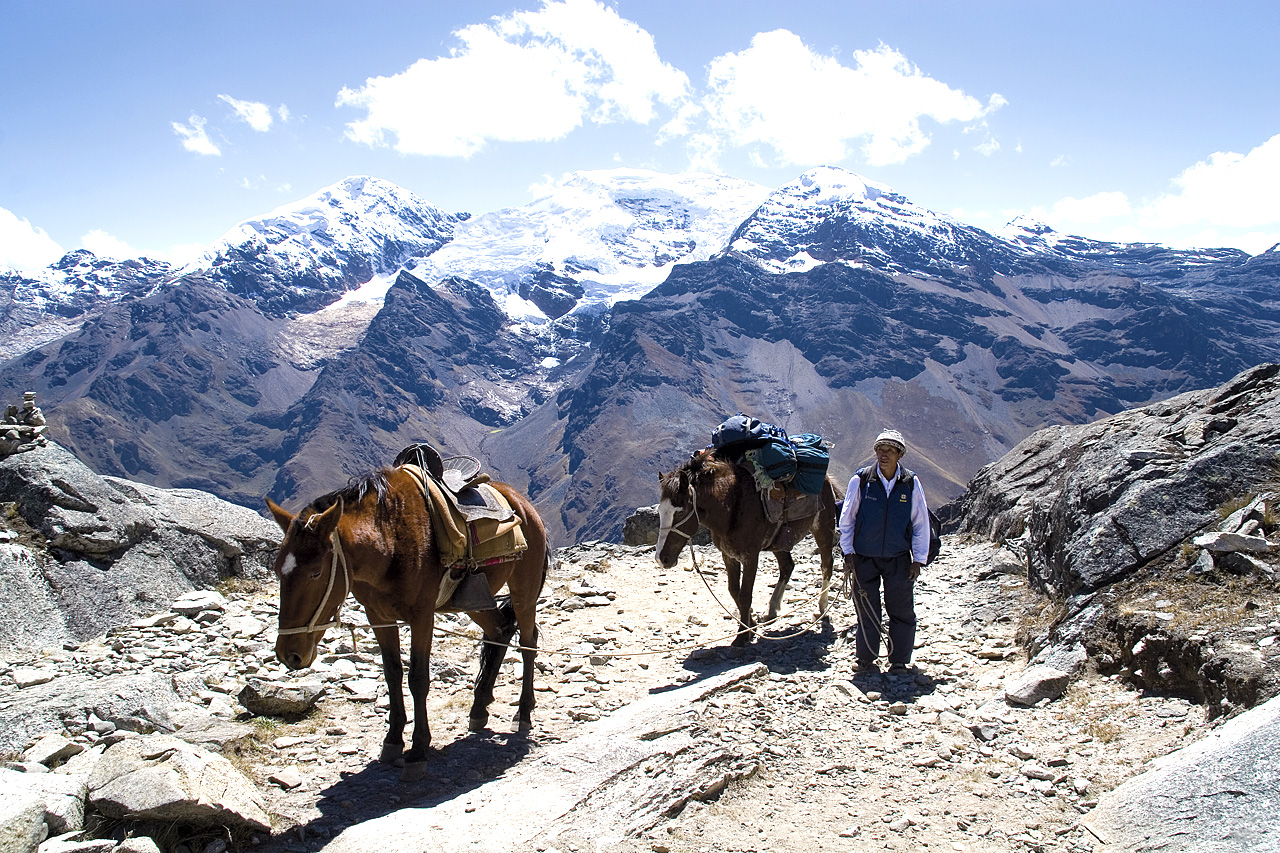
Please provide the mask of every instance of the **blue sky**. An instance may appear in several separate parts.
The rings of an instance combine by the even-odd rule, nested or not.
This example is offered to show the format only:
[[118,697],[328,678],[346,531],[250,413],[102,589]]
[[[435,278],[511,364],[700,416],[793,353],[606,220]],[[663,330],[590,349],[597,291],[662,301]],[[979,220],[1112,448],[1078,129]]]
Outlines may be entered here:
[[390,179],[446,210],[480,212],[522,204],[572,170],[622,167],[719,172],[777,187],[816,165],[838,165],[888,184],[915,202],[993,231],[1021,213],[1088,237],[1263,250],[1280,240],[1280,68],[1274,57],[1280,5],[1270,2],[828,2],[528,0],[520,3],[135,0],[0,0],[0,265],[33,269],[78,246],[118,258],[141,254],[181,261],[237,224],[356,173]]

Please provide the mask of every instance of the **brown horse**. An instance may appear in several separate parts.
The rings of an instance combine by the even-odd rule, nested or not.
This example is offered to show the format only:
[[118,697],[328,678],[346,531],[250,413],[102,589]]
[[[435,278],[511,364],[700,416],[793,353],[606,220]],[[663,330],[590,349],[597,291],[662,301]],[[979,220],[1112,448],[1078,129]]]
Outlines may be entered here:
[[[315,500],[295,516],[268,499],[266,504],[285,534],[274,566],[280,581],[279,634],[276,644],[277,659],[293,671],[310,665],[316,657],[318,644],[326,628],[334,625],[348,591],[364,606],[380,649],[390,702],[389,727],[379,760],[393,764],[403,756],[402,780],[411,781],[423,776],[430,737],[426,708],[431,648],[438,591],[447,568],[442,566],[423,493],[412,475],[398,467],[381,471]],[[495,681],[509,642],[519,629],[523,659],[523,681],[516,721],[522,730],[529,728],[535,703],[533,679],[538,632],[534,612],[550,564],[544,525],[528,499],[507,484],[494,483],[520,518],[528,549],[519,558],[484,568],[491,593],[507,585],[511,597],[496,609],[469,613],[485,635],[468,727],[475,732],[486,727]],[[403,728],[406,722],[399,623],[411,627],[408,683],[413,702],[412,748],[404,752]]]
[[728,575],[729,592],[738,607],[741,629],[733,641],[735,647],[749,644],[755,623],[751,610],[752,594],[761,551],[772,551],[779,565],[779,576],[770,601],[767,620],[776,620],[784,590],[795,567],[790,548],[811,531],[818,544],[823,580],[818,613],[826,613],[836,537],[836,503],[839,491],[828,477],[824,483],[815,513],[779,524],[769,522],[753,477],[748,471],[710,451],[700,451],[675,471],[659,475],[660,489],[659,513],[661,526],[656,547],[657,560],[667,569],[675,565],[686,541],[695,534],[700,524],[709,529],[713,543],[721,552]]

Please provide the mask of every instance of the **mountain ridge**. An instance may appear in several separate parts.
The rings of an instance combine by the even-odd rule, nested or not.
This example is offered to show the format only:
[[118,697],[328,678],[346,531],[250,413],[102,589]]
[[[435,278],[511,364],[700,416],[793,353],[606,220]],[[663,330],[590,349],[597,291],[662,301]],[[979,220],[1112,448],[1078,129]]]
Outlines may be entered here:
[[[559,540],[615,537],[633,505],[652,503],[652,477],[704,442],[718,420],[739,410],[836,440],[833,476],[848,476],[881,426],[896,425],[912,439],[911,460],[936,503],[957,495],[973,472],[1046,423],[1077,423],[1222,380],[1256,363],[1280,360],[1280,258],[1228,250],[1190,251],[1056,236],[1031,222],[1014,223],[1011,241],[917,206],[887,187],[841,169],[808,171],[732,221],[762,187],[701,176],[662,176],[630,170],[575,174],[566,191],[496,215],[447,214],[374,178],[350,179],[231,231],[203,271],[157,281],[136,269],[134,290],[100,292],[79,321],[8,362],[2,389],[39,391],[55,438],[105,473],[150,477],[159,486],[194,486],[255,507],[265,493],[280,501],[304,501],[388,460],[405,444],[424,439],[486,459],[495,474],[531,492]],[[721,189],[733,203],[713,204]]]

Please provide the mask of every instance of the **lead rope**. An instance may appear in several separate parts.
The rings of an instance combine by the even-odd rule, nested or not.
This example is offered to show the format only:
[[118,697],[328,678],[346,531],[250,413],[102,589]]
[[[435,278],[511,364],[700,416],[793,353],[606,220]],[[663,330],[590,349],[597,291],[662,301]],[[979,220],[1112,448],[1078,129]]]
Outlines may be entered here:
[[[343,603],[351,589],[350,571],[336,526],[330,537],[333,552],[326,591],[307,625],[303,627],[277,630],[278,636],[323,631],[331,627],[346,627],[351,635],[353,650],[357,648],[356,629],[371,628],[402,627],[408,623],[395,622],[363,625],[341,619],[341,602],[333,620],[323,625],[316,624],[332,590],[336,579],[338,565],[342,566],[344,583]],[[547,650],[513,644],[504,644],[482,637],[478,638],[481,643],[504,647],[512,651],[530,651],[574,657],[598,657],[617,658],[664,654],[701,648],[707,643],[716,643],[749,632],[759,637],[759,630],[783,619],[781,614],[773,619],[762,622],[751,628],[744,626],[731,633],[706,641],[664,649],[633,652],[598,652],[584,653],[559,650]],[[691,510],[673,525],[668,534],[677,534],[686,540],[693,567],[713,598],[732,619],[739,622],[739,617],[725,606],[708,583],[702,569],[697,564],[696,552],[692,543],[693,534],[687,534],[675,528],[683,525],[691,517],[698,517],[696,493],[690,483]],[[789,639],[801,635],[828,615],[832,607],[829,603],[827,609],[793,633],[775,639]],[[433,625],[433,632],[476,641],[474,636]],[[834,576],[818,594],[810,596],[805,603],[812,601],[824,592],[829,592],[835,582]]]

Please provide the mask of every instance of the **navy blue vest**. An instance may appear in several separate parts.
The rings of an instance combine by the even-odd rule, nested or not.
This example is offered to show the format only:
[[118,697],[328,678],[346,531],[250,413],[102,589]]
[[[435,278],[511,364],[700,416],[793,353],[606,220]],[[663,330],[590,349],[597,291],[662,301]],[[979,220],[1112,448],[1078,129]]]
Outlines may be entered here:
[[855,522],[854,553],[869,557],[894,557],[911,552],[911,519],[914,473],[902,466],[891,493],[887,496],[876,465],[860,472],[862,495]]

